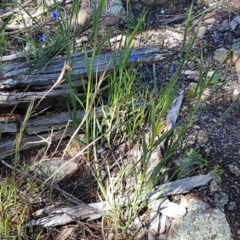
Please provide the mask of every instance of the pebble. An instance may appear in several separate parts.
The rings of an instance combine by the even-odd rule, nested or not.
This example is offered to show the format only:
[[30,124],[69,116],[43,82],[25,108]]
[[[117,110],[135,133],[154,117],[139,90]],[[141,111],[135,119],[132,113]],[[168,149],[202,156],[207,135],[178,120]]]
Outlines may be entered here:
[[234,31],[236,28],[240,23],[240,16],[239,15],[237,16],[231,21],[229,25],[230,25],[230,28]]
[[224,208],[225,206],[228,202],[229,197],[228,196],[226,193],[222,192],[214,194],[214,202],[217,208],[221,210],[223,212],[224,212]]
[[230,172],[236,176],[237,177],[239,177],[240,175],[240,170],[236,165],[230,164],[228,166]]
[[197,36],[199,39],[203,39],[207,30],[205,26],[201,26],[198,31]]
[[221,191],[221,188],[218,184],[216,180],[212,180],[210,183],[210,192],[214,192]]
[[226,58],[228,51],[228,50],[224,48],[220,48],[214,51],[214,59],[218,61],[218,62],[222,62],[224,59],[225,58]]
[[231,201],[230,203],[229,201],[228,208],[229,211],[235,210],[234,209],[236,206],[236,202]]

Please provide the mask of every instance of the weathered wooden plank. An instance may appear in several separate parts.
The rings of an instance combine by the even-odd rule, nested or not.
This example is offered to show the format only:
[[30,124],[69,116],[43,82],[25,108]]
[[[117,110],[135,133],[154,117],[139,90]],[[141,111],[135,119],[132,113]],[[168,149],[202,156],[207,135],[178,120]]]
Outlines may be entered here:
[[[43,116],[35,119],[29,120],[26,125],[24,133],[24,137],[21,146],[21,150],[25,150],[38,145],[41,144],[41,138],[35,134],[41,134],[41,137],[44,138],[48,137],[53,130],[53,140],[61,139],[59,135],[63,132],[67,125],[69,125],[65,135],[73,134],[74,130],[72,127],[70,113],[68,112],[63,112],[58,114],[52,114],[47,116]],[[0,142],[0,159],[4,159],[6,157],[11,155],[15,151],[13,151],[16,141],[16,137],[7,140],[3,139]],[[19,122],[15,123],[11,122],[9,123],[0,123],[0,132],[9,132],[14,133],[18,131],[19,127]],[[84,111],[78,111],[76,114],[76,118],[81,121],[85,113]],[[97,117],[101,118],[103,115],[102,109],[100,107],[97,111]],[[36,143],[30,143],[34,141]],[[11,131],[8,129],[11,128]]]
[[[66,137],[71,135],[74,131],[74,129],[70,128],[65,131],[64,130],[58,131],[54,131],[52,134],[48,133],[43,133],[42,132],[41,137],[36,135],[28,136],[26,136],[23,138],[21,146],[20,151],[27,150],[31,148],[36,147],[44,143],[43,139],[46,139],[50,137],[51,135],[51,141],[55,141],[61,139],[62,136]],[[14,150],[16,142],[16,138],[15,137],[7,140],[3,140],[3,138],[0,142],[0,152],[1,152],[0,156],[0,160],[2,160],[10,156],[14,153]]]
[[[4,89],[20,87],[35,86],[40,86],[51,85],[57,80],[65,62],[67,57],[61,57],[51,61],[45,68],[40,71],[34,72],[34,71],[27,75],[23,75],[24,72],[27,73],[29,69],[29,65],[27,62],[25,67],[21,65],[21,69],[17,68],[16,70],[16,65],[11,69],[10,65],[5,65],[2,70],[2,81],[0,85],[0,89]],[[141,63],[145,64],[149,64],[162,62],[166,60],[170,57],[174,55],[174,52],[169,50],[161,50],[157,48],[139,48],[128,52],[120,51],[101,54],[97,56],[93,59],[93,65],[92,70],[93,76],[103,73],[107,67],[108,71],[119,66],[122,62],[127,53],[128,54],[131,55],[126,63],[126,67],[132,64],[137,64]],[[84,77],[88,75],[86,64],[86,58],[83,53],[78,54],[73,54],[70,60],[70,64],[72,68],[71,73],[72,79],[81,79],[80,76]],[[89,63],[92,59],[92,56],[88,56]]]
[[206,174],[208,175],[202,175],[180,179],[173,182],[166,183],[156,187],[147,195],[146,200],[151,201],[158,199],[159,197],[163,197],[173,195],[183,194],[188,192],[192,189],[198,187],[208,184],[208,183],[212,178],[211,174]]
[[[71,123],[71,117],[69,112],[63,112],[61,113],[55,114],[51,114],[39,117],[35,119],[30,119],[27,123],[25,129],[25,134],[28,135],[32,135],[46,132],[50,132],[53,129],[57,131],[64,129],[68,124],[70,120]],[[8,123],[0,123],[0,132],[7,133],[8,131],[11,126],[12,128],[10,132],[12,133],[18,131],[18,128],[12,126],[18,125],[20,121],[16,121],[16,124],[12,121]],[[81,121],[85,113],[84,111],[77,111],[76,114],[76,118],[80,121]],[[97,111],[97,117],[101,118],[103,115],[101,108],[100,107]]]
[[[69,95],[69,94],[67,89],[60,89],[58,90],[47,91],[39,92],[27,92],[7,93],[0,93],[0,107],[4,106],[13,106],[20,103],[28,103],[32,101],[36,101],[41,99],[44,98],[44,100],[48,100],[50,104],[51,98],[55,98],[61,96],[61,98],[67,99]],[[81,99],[85,97],[87,95],[79,93],[78,96]]]

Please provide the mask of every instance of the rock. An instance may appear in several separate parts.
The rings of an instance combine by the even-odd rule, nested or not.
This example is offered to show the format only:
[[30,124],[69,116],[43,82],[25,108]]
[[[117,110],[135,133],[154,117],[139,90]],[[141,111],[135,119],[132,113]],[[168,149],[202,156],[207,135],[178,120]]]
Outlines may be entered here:
[[125,9],[124,9],[122,0],[109,0],[107,4],[106,2],[105,8],[102,15],[103,15],[103,22],[105,26],[112,26],[116,24],[121,20],[125,20],[126,14]]
[[229,164],[228,167],[230,172],[236,176],[237,177],[239,177],[240,175],[240,169],[236,166],[232,164]]
[[232,59],[233,63],[236,63],[240,58],[240,42],[235,42],[237,43],[232,44]]
[[142,9],[143,7],[142,3],[140,2],[136,2],[138,3],[134,4],[134,9],[138,10],[138,11]]
[[226,204],[227,206],[228,200],[229,198],[227,194],[223,192],[219,192],[221,193],[215,193],[214,196],[214,202],[216,206],[217,207],[223,212],[224,212],[224,208]]
[[233,95],[232,100],[235,101],[239,100],[240,92],[240,90],[238,89],[234,89],[233,91]]
[[232,47],[232,63],[235,64],[235,69],[237,73],[240,73],[240,42],[237,42],[233,44]]
[[221,187],[219,186],[216,180],[211,180],[210,185],[210,192],[214,192],[221,191]]
[[218,61],[218,62],[222,62],[226,57],[228,53],[228,50],[224,48],[220,48],[214,51],[214,59]]
[[218,31],[223,32],[228,31],[230,26],[228,20],[226,19],[222,22],[223,23],[219,25],[218,30]]
[[216,19],[214,18],[208,18],[210,19],[207,19],[203,22],[206,24],[211,24],[211,25],[216,23]]
[[240,23],[240,16],[239,15],[235,17],[229,24],[231,29],[234,31],[236,28]]
[[[105,26],[111,26],[117,24],[119,20],[125,20],[126,14],[125,10],[123,6],[123,2],[120,0],[107,0],[103,10],[101,14],[101,18],[102,22]],[[87,0],[82,0],[81,2],[81,6],[78,15],[78,19],[77,21],[80,26],[82,26],[89,20],[93,13],[96,8],[98,7],[100,0],[89,1]]]
[[232,240],[231,231],[229,225],[227,221],[224,213],[218,209],[214,209],[210,207],[210,205],[200,200],[195,197],[190,196],[188,199],[189,206],[187,215],[182,218],[178,219],[174,219],[168,233],[167,240],[203,240],[207,239],[222,240]]
[[203,39],[205,34],[207,30],[205,26],[201,26],[198,31],[197,36],[199,39]]
[[240,73],[240,59],[236,61],[238,62],[235,63],[235,69],[237,73]]
[[228,208],[229,211],[235,210],[234,209],[236,206],[236,202],[231,201],[230,203],[229,201]]
[[82,147],[78,141],[74,139],[67,145],[66,152],[68,153],[70,157],[74,157],[81,151]]
[[39,165],[32,168],[34,171],[36,168],[37,175],[41,176],[39,177],[45,180],[52,176],[52,180],[59,182],[60,181],[64,179],[72,176],[78,169],[78,164],[73,161],[66,161],[60,158],[54,158],[50,159],[45,159],[45,161],[42,161]]
[[81,6],[78,14],[78,18],[77,21],[79,25],[83,26],[90,18],[92,14],[92,10],[90,6],[90,2],[86,0],[84,0],[81,2]]
[[113,240],[115,236],[114,233],[110,233],[107,237],[107,240]]

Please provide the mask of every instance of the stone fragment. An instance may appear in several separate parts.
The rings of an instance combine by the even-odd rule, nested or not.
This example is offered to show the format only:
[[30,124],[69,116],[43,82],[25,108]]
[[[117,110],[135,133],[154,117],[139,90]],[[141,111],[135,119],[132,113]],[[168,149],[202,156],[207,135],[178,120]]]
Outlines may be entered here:
[[233,95],[232,99],[233,101],[240,100],[239,98],[240,96],[240,89],[234,89],[233,91]]
[[84,0],[81,2],[81,6],[78,14],[78,18],[77,20],[78,24],[82,26],[90,19],[92,12],[91,5],[90,7],[90,3],[91,2]]
[[218,208],[223,212],[224,212],[224,208],[226,204],[227,206],[228,200],[229,198],[227,194],[223,192],[218,192],[220,193],[215,193],[214,196],[214,202],[217,208]]
[[240,42],[235,42],[237,43],[232,44],[232,62],[235,63],[240,59]]
[[201,26],[198,31],[197,36],[199,39],[203,39],[207,30],[205,26]]
[[82,147],[81,147],[79,142],[77,140],[73,139],[67,146],[66,151],[69,155],[70,157],[74,157],[81,151]]
[[203,22],[206,24],[215,24],[216,23],[216,19],[214,18],[211,18],[207,19]]
[[238,62],[235,63],[235,69],[237,73],[240,73],[240,59],[236,61]]
[[134,9],[139,10],[140,10],[144,7],[143,6],[141,2],[136,2],[138,3],[134,4],[133,8],[134,6]]
[[230,172],[236,176],[237,177],[239,177],[240,175],[240,170],[236,165],[230,164],[228,166]]
[[219,25],[218,30],[218,31],[223,32],[230,30],[229,29],[229,25],[230,27],[228,20],[226,19]]
[[226,57],[228,53],[228,50],[224,48],[220,48],[214,51],[214,59],[218,61],[218,62],[222,62]]
[[[107,0],[105,4],[104,8],[101,14],[101,18],[102,22],[105,26],[111,26],[117,24],[119,20],[125,20],[126,14],[126,12],[123,6],[123,2],[120,0]],[[78,14],[78,18],[77,21],[80,26],[83,26],[90,18],[94,13],[94,9],[95,9],[99,6],[100,0],[95,0],[91,1],[87,0],[82,0],[81,2],[81,6]]]
[[236,28],[240,23],[240,16],[239,15],[235,17],[229,24],[231,29],[234,31]]
[[229,225],[227,221],[224,213],[218,209],[214,209],[210,207],[210,205],[200,200],[195,197],[190,196],[188,199],[189,206],[187,215],[179,219],[174,219],[168,233],[167,240],[204,240],[208,239],[221,240],[232,240],[231,231]]
[[234,209],[236,206],[236,202],[231,201],[230,203],[229,201],[228,208],[229,211],[235,210]]
[[210,192],[214,192],[221,191],[221,187],[219,186],[216,180],[211,180],[210,185]]
[[33,168],[34,171],[36,167],[37,175],[41,177],[42,179],[46,180],[51,177],[52,178],[50,179],[58,182],[73,175],[78,169],[78,164],[73,161],[66,161],[60,158],[53,158],[51,159],[46,159],[39,165],[41,166],[35,166],[35,168]]

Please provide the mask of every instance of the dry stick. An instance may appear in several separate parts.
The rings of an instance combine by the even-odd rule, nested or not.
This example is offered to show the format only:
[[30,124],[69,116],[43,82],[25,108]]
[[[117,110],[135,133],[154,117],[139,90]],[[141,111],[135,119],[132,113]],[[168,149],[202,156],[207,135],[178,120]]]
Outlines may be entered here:
[[61,84],[62,81],[65,73],[70,69],[69,63],[65,61],[63,67],[63,68],[59,76],[59,77],[56,82],[44,95],[39,101],[36,105],[35,108],[37,108],[45,97],[46,97],[47,94],[56,87]]
[[30,178],[37,182],[38,184],[42,184],[46,186],[51,187],[58,191],[62,194],[63,194],[65,198],[74,204],[76,204],[77,206],[81,206],[85,207],[90,208],[96,211],[97,210],[93,208],[83,202],[67,192],[63,190],[58,186],[56,184],[52,184],[50,183],[44,182],[40,179],[36,177],[35,177],[30,174],[26,172],[24,172],[14,167],[3,160],[1,160],[1,163],[10,169],[14,171],[15,171],[21,175],[25,177],[29,177]]
[[52,153],[52,157],[57,151],[59,147],[61,142],[62,142],[63,138],[64,137],[67,130],[70,124],[70,119],[67,124],[61,137],[55,149],[53,155]]

